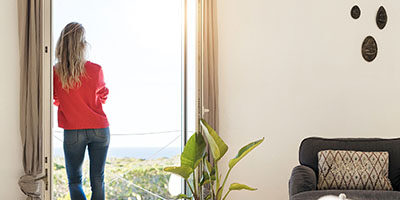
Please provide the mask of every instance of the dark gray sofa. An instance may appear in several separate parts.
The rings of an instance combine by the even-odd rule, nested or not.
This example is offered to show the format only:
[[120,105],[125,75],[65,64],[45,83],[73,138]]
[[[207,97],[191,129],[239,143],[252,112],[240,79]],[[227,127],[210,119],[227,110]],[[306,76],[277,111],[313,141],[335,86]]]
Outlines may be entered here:
[[[317,200],[321,197],[328,195],[334,195],[338,196],[341,193],[345,193],[348,198],[354,200],[400,200],[400,138],[392,139],[366,138],[351,138],[329,139],[311,137],[303,140],[300,146],[299,153],[299,159],[300,165],[293,169],[289,182],[289,192],[290,200]],[[373,151],[385,151],[389,152],[389,177],[394,191],[353,190],[317,190],[318,172],[318,161],[317,152],[324,150],[330,150],[335,150]]]

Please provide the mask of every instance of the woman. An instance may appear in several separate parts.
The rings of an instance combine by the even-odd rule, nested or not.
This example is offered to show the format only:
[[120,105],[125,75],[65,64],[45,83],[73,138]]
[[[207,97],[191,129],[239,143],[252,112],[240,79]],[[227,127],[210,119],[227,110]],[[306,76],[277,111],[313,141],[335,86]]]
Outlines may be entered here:
[[64,140],[63,144],[68,182],[71,200],[81,200],[86,199],[82,186],[82,168],[86,147],[88,148],[90,163],[90,181],[92,193],[91,200],[105,200],[104,177],[104,170],[107,153],[110,140],[109,124],[106,116],[102,108],[107,98],[108,90],[105,85],[101,66],[85,60],[85,55],[87,44],[85,40],[85,31],[82,25],[74,22],[68,24],[62,31],[56,46],[56,55],[57,63],[54,68],[54,104],[58,106],[58,126],[64,129]]

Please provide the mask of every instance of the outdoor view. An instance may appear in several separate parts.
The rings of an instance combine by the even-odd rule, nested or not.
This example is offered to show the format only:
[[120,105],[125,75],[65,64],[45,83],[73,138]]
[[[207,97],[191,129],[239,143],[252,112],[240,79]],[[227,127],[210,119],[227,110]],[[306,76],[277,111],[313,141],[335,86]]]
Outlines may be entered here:
[[[124,199],[136,200],[169,199],[173,196],[181,193],[182,182],[180,178],[169,174],[163,171],[164,166],[179,165],[179,155],[181,151],[183,140],[182,87],[182,29],[183,13],[182,0],[83,0],[53,0],[53,17],[52,21],[53,41],[53,50],[60,33],[66,24],[73,21],[81,23],[86,28],[86,39],[90,45],[88,51],[88,60],[101,65],[103,69],[106,84],[110,91],[109,96],[104,108],[110,123],[111,139],[105,171],[106,199]],[[53,199],[60,200],[69,199],[68,184],[65,168],[63,149],[63,130],[57,127],[57,108],[53,106]],[[195,27],[194,8],[194,1],[188,0],[188,23],[188,106],[188,135],[193,134],[195,121],[195,80],[194,55]],[[83,184],[86,195],[90,200],[89,161],[87,151],[83,171]]]

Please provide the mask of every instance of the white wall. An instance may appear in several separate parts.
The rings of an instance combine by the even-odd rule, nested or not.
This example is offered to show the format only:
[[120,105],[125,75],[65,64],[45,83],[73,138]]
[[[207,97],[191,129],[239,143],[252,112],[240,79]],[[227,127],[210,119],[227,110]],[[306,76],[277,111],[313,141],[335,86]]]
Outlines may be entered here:
[[0,169],[0,199],[23,199],[23,195],[18,186],[18,179],[23,174],[21,142],[19,131],[19,71],[18,40],[17,9],[17,4],[15,0],[0,0],[0,67],[1,71],[0,76],[0,89],[1,93],[0,104],[0,156],[1,160]]
[[[232,192],[231,200],[252,199],[288,199],[288,181],[292,168],[298,164],[298,147],[302,139],[309,136],[334,137],[399,137],[400,133],[400,1],[310,0],[306,1],[290,0],[218,0],[220,87],[220,133],[230,147],[228,157],[233,157],[241,146],[248,142],[266,136],[266,142],[241,162],[234,171],[230,181],[244,183],[259,188],[257,192]],[[365,62],[361,56],[361,45],[364,38],[372,34],[378,42],[378,57],[371,63]],[[375,23],[376,12],[380,5],[385,5],[388,15],[388,24],[384,30],[379,30]],[[355,20],[350,17],[350,10],[355,3],[359,4],[362,13],[360,19]],[[227,164],[226,158],[223,164]]]

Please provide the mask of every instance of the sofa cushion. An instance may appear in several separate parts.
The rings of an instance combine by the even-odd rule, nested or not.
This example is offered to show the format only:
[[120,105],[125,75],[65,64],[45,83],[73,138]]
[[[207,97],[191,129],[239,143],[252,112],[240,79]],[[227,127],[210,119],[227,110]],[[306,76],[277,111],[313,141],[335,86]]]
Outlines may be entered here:
[[315,191],[311,191],[299,193],[290,197],[290,200],[317,200],[322,197],[329,195],[332,195],[339,196],[339,194],[344,193],[348,199],[355,200],[393,200],[400,199],[400,192],[398,191],[387,191],[367,190],[313,190]]
[[328,150],[342,150],[365,151],[385,151],[389,153],[389,177],[392,186],[394,190],[399,191],[400,189],[400,138],[392,139],[363,138],[352,138],[330,139],[318,138],[314,137],[304,139],[300,146],[299,154],[299,158],[300,164],[307,166],[313,169],[318,177],[318,157],[317,155],[319,151]]
[[350,189],[369,190],[393,190],[389,179],[388,178],[388,152],[370,152],[354,151],[332,150],[325,150],[318,153],[318,166],[319,174],[317,187],[321,190],[332,189],[341,189],[346,190]]

